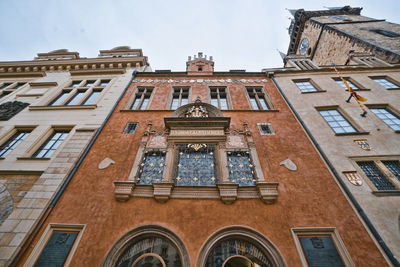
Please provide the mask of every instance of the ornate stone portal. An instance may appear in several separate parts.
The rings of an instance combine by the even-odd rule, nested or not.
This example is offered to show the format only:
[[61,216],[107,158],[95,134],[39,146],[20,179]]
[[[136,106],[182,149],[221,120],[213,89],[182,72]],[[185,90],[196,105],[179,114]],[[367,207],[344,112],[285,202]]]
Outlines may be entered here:
[[220,110],[210,104],[204,103],[198,98],[194,103],[182,106],[173,113],[171,117],[164,118],[165,130],[152,130],[152,122],[149,122],[141,141],[135,161],[128,179],[124,181],[115,181],[115,196],[118,201],[126,201],[131,197],[153,197],[160,202],[165,202],[171,198],[210,199],[221,199],[225,204],[230,204],[239,199],[250,199],[259,198],[265,203],[270,204],[275,202],[278,196],[278,183],[265,181],[252,136],[245,122],[243,124],[243,129],[229,129],[231,118],[223,116]]

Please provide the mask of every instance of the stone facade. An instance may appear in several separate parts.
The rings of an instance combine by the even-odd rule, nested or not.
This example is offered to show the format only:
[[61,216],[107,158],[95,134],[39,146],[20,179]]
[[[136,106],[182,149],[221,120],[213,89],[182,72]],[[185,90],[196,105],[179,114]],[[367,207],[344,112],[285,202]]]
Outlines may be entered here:
[[[210,252],[218,241],[236,238],[251,245],[242,259],[254,254],[264,263],[273,266],[301,266],[305,262],[298,236],[331,236],[346,266],[388,266],[387,262],[313,146],[276,88],[272,80],[263,73],[212,72],[212,74],[201,74],[202,70],[197,69],[196,73],[172,72],[139,73],[93,144],[63,195],[43,222],[15,265],[20,266],[32,264],[38,259],[52,229],[70,229],[73,225],[80,237],[75,243],[67,260],[71,266],[115,266],[117,261],[123,261],[140,248],[132,246],[138,242],[147,248],[147,243],[140,243],[150,237],[162,238],[174,244],[173,251],[178,251],[175,258],[165,254],[172,248],[165,245],[164,250],[153,250],[151,256],[146,249],[143,256],[169,262],[168,266],[179,260],[182,266],[204,266]],[[188,147],[199,150],[211,143],[215,145],[216,165],[200,165],[204,168],[215,167],[217,182],[214,186],[196,186],[196,181],[206,178],[199,176],[190,180],[191,186],[178,186],[180,179],[176,176],[178,149],[189,142]],[[240,186],[230,176],[228,168],[232,168],[226,160],[229,150],[251,155],[254,181],[248,186]],[[144,165],[164,169],[158,180],[150,183],[140,175]],[[219,110],[209,104],[217,105],[215,98],[209,91],[213,88],[225,88],[227,108]],[[164,163],[147,165],[142,156],[150,157],[152,152],[155,157],[165,154]],[[260,123],[265,123],[274,129],[272,134],[261,134]],[[189,104],[174,107],[178,92],[180,104],[187,97]],[[137,123],[136,128],[129,133],[126,129],[128,123]],[[212,64],[209,60],[200,59],[202,64]],[[236,253],[232,263],[241,257]],[[135,257],[129,264],[139,261]]]
[[[45,214],[51,202],[81,155],[95,132],[104,120],[130,80],[134,70],[142,71],[148,68],[146,58],[137,50],[126,47],[120,47],[111,50],[101,51],[98,58],[80,58],[78,52],[69,52],[65,49],[39,54],[35,60],[15,62],[0,62],[0,144],[1,148],[0,173],[0,200],[2,204],[0,218],[0,266],[7,266],[13,260],[24,244],[31,236],[36,225]],[[37,157],[37,152],[55,131],[69,132],[67,136],[50,157]],[[27,135],[14,146],[12,141],[22,132]],[[69,93],[66,99],[56,104],[52,104],[65,92]],[[89,104],[85,103],[94,93],[98,96]],[[70,84],[75,81],[80,81],[80,88]],[[70,104],[75,97],[79,100],[75,105]],[[119,58],[111,58],[115,53],[120,54]]]

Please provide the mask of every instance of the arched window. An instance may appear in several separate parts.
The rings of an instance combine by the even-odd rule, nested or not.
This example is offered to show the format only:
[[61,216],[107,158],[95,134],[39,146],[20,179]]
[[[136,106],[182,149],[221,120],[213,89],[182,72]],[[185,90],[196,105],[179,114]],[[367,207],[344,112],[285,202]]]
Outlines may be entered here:
[[286,266],[279,252],[269,240],[261,234],[250,228],[241,226],[231,226],[218,231],[212,235],[202,248],[197,266],[202,267],[261,267]]
[[102,266],[133,267],[148,267],[152,266],[157,267],[179,267],[190,266],[189,258],[183,243],[176,235],[167,229],[156,225],[151,225],[147,226],[140,226],[128,232],[117,241],[111,249],[103,263]]

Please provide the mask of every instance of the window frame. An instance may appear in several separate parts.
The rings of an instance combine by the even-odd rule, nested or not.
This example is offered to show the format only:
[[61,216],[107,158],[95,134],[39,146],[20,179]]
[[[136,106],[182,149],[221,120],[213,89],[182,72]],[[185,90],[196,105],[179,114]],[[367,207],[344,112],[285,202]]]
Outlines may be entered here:
[[[20,89],[25,86],[28,82],[26,81],[0,81],[0,99]],[[3,88],[2,88],[5,84],[9,84]],[[22,84],[21,86],[17,86],[20,84]]]
[[372,110],[373,109],[384,109],[399,119],[400,119],[400,111],[399,111],[390,105],[388,104],[366,104],[367,108],[376,116],[379,121],[384,123],[389,129],[396,133],[400,133],[400,130],[395,130],[388,125],[385,121],[376,115]]
[[[353,135],[360,135],[369,134],[369,132],[364,131],[346,112],[337,105],[332,105],[334,106],[319,106],[315,107],[319,115],[322,119],[329,127],[336,136]],[[357,132],[354,132],[336,133],[323,116],[320,112],[321,111],[327,111],[329,110],[336,110],[356,131]]]
[[[37,159],[50,159],[61,146],[62,148],[62,145],[66,139],[67,139],[70,134],[71,130],[67,129],[54,129],[53,127],[53,130],[51,132],[47,137],[34,152],[31,157]],[[49,151],[53,150],[55,151],[51,153],[49,157],[38,157],[41,151],[44,151],[46,146],[50,143],[53,138],[57,133],[65,133],[67,134],[60,144],[54,149],[52,149],[55,143],[56,143],[60,140],[57,137],[57,141],[53,143],[44,155],[47,155]]]
[[[133,111],[137,111],[150,110],[151,103],[154,96],[155,95],[156,87],[152,86],[137,86],[135,90],[131,96],[125,108],[125,109]],[[142,107],[145,97],[145,95],[148,94],[148,90],[151,90],[148,102],[145,108],[143,110]],[[138,94],[140,94],[139,103],[137,107],[138,108],[133,109],[133,105],[134,105],[137,98],[138,98]],[[142,92],[139,91],[143,89],[144,91]]]
[[[271,123],[257,123],[257,127],[258,125],[260,135],[275,135],[275,132],[272,127]],[[271,133],[263,133],[262,126],[267,126],[269,128],[270,132]]]
[[13,152],[18,146],[19,144],[28,138],[29,138],[30,133],[34,130],[36,126],[16,126],[10,131],[0,139],[0,143],[1,143],[0,147],[0,151],[1,151],[3,146],[10,141],[10,139],[18,133],[21,132],[28,132],[29,134],[16,146],[7,153],[5,157],[1,156],[0,155],[0,160],[6,158],[6,156]]
[[[272,102],[264,87],[262,86],[244,86],[245,94],[249,104],[250,110],[261,111],[269,111],[274,110],[274,107]],[[253,89],[252,95],[253,93],[255,96],[256,103],[258,108],[256,110],[251,103],[251,97],[249,94],[248,89]],[[261,96],[263,100],[264,99],[266,105],[268,109],[264,109],[259,99],[260,99]],[[261,89],[261,92],[257,93],[256,89]]]
[[[343,77],[343,79],[355,85],[358,89],[351,88],[355,91],[369,91],[372,89],[368,89],[363,86],[358,82],[356,81],[351,77],[345,76],[347,77]],[[335,82],[335,83],[346,91],[348,91],[348,89],[344,86],[343,86],[337,82],[340,81],[342,81],[342,79],[338,77],[332,77],[332,78]]]
[[66,224],[50,223],[46,228],[40,239],[32,251],[24,265],[24,266],[34,266],[41,255],[43,251],[54,232],[74,232],[78,234],[71,248],[65,261],[63,267],[67,267],[70,265],[71,261],[81,239],[87,224]]
[[[374,156],[370,157],[350,157],[351,162],[364,181],[368,184],[373,194],[377,196],[381,196],[400,195],[400,180],[385,166],[384,161],[400,161],[400,156]],[[395,188],[394,190],[381,190],[377,189],[373,183],[364,172],[358,164],[357,162],[373,162],[380,172]]]
[[[182,100],[182,89],[188,89],[188,103],[186,104],[190,104],[191,103],[192,95],[192,87],[190,86],[172,86],[170,90],[169,97],[167,103],[166,109],[169,110],[175,110],[183,106],[181,102]],[[174,97],[175,89],[177,89],[179,88],[180,90],[178,103],[178,107],[175,109],[172,108],[173,99]]]
[[[400,90],[400,82],[399,82],[392,78],[388,76],[384,75],[382,76],[369,76],[370,79],[377,84],[383,88],[387,90]],[[388,81],[396,86],[398,87],[392,87],[388,88],[384,86],[380,83],[376,81],[378,79],[384,79]]]
[[[293,79],[292,81],[298,89],[301,94],[317,93],[326,92],[326,90],[322,90],[322,88],[317,85],[312,79],[308,78],[304,79]],[[305,92],[301,90],[301,88],[296,84],[301,82],[308,82],[317,90],[313,91]]]
[[[218,109],[223,110],[231,110],[233,109],[233,105],[231,99],[228,87],[226,86],[208,86],[208,92],[207,90],[208,95],[209,103],[214,106],[212,103],[212,92],[211,92],[213,89],[217,89],[217,96],[218,106],[216,106]],[[226,97],[227,109],[221,109],[220,94],[219,89],[222,88],[223,88],[225,92]]]

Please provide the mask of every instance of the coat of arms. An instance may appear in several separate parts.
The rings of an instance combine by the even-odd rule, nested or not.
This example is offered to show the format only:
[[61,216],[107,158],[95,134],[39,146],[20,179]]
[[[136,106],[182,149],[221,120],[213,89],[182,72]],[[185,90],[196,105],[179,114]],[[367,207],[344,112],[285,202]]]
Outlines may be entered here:
[[356,186],[360,186],[362,185],[362,181],[360,177],[359,176],[356,171],[351,171],[347,172],[343,172],[343,173],[349,181],[351,183]]

